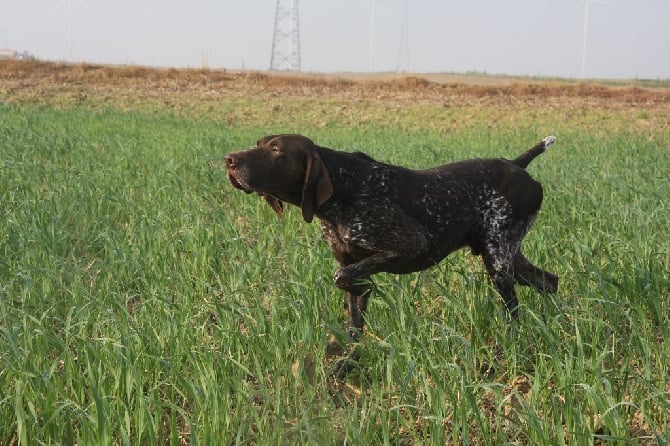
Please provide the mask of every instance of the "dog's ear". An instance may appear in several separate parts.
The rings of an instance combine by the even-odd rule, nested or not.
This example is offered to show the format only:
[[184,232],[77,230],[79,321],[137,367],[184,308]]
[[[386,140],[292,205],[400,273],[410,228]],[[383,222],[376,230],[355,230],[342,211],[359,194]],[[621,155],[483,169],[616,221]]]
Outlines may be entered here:
[[279,216],[279,217],[283,217],[283,202],[279,199],[278,198],[268,194],[261,194],[262,196],[265,200],[270,206]]
[[304,182],[301,203],[301,208],[303,217],[306,222],[311,222],[316,209],[328,200],[333,195],[333,186],[328,172],[323,162],[319,156],[316,150],[310,150],[307,157]]
[[255,147],[259,147],[264,145],[270,141],[278,136],[279,135],[267,135],[257,141]]

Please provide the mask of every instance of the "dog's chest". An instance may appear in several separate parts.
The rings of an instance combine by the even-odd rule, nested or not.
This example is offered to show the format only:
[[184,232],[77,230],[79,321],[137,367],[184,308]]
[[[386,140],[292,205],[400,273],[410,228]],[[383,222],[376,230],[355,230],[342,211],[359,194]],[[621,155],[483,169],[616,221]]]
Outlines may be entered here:
[[361,228],[357,222],[351,225],[345,224],[334,224],[326,220],[321,220],[321,230],[324,239],[328,244],[337,260],[343,264],[348,264],[356,262],[369,256],[371,252],[362,246],[368,243],[367,239],[361,235]]

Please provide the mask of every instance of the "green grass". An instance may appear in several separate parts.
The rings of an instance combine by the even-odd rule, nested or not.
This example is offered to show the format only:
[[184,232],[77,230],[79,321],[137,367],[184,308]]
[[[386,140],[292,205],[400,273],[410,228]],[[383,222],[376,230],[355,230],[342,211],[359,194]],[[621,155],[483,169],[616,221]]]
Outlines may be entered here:
[[[584,113],[582,128],[567,113],[523,118],[498,116],[493,125],[482,110],[438,110],[432,122],[426,106],[400,111],[386,125],[371,105],[360,105],[371,120],[349,125],[350,116],[314,116],[315,126],[290,118],[302,115],[299,100],[286,106],[291,112],[253,125],[140,110],[125,112],[84,107],[56,108],[0,104],[0,444],[44,444],[544,444],[666,444],[670,442],[670,206],[668,129],[649,139],[650,129],[634,131],[615,117]],[[348,150],[362,150],[387,161],[420,167],[476,156],[514,156],[545,135],[557,132],[559,143],[529,168],[545,187],[545,205],[524,246],[532,261],[561,276],[561,290],[553,297],[518,288],[522,306],[520,323],[510,328],[501,302],[476,258],[459,252],[431,270],[407,276],[379,275],[361,351],[361,368],[342,381],[328,378],[336,359],[328,354],[329,335],[344,339],[343,295],[330,283],[336,266],[315,224],[305,225],[294,208],[280,221],[260,198],[232,190],[221,167],[221,154],[250,145],[264,133],[300,130],[325,145]]]

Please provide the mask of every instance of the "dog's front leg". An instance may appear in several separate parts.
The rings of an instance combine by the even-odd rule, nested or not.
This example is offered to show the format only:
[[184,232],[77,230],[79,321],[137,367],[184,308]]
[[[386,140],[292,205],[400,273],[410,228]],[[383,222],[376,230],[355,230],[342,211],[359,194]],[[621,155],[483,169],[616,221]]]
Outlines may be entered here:
[[370,291],[366,291],[364,295],[359,296],[351,292],[347,292],[348,331],[349,340],[354,343],[346,346],[333,371],[334,376],[341,378],[356,367],[360,356],[354,344],[358,342],[362,334],[363,329],[365,312],[367,305],[367,301]]
[[369,277],[373,274],[384,270],[386,266],[394,262],[396,257],[386,254],[377,254],[356,263],[344,266],[338,269],[334,276],[334,281],[337,287],[347,292],[347,305],[349,325],[349,333],[353,341],[357,341],[363,331],[364,323],[364,317],[369,296],[372,291],[374,286]]
[[[367,284],[362,284],[361,288],[365,290],[359,295],[352,292],[347,292],[348,330],[349,337],[351,342],[355,343],[359,341],[363,331],[365,311],[366,311],[368,298],[374,285],[368,281]],[[360,356],[356,349],[355,345],[351,344],[345,348],[341,358],[338,361],[333,372],[334,376],[342,378],[348,373],[356,367]]]
[[[385,264],[384,259],[388,259],[388,256],[380,257],[374,256],[360,262],[342,267],[335,273],[334,280],[336,285],[347,293],[348,333],[351,341],[355,343],[359,341],[363,332],[365,314],[369,297],[374,287],[373,282],[368,278],[372,274],[380,271],[379,266]],[[356,367],[360,356],[355,345],[349,345],[335,367],[333,375],[341,378]]]
[[372,289],[372,285],[366,291],[359,295],[349,292],[347,294],[348,327],[348,332],[350,337],[353,342],[358,342],[363,331],[365,314],[367,307],[367,303],[369,295]]

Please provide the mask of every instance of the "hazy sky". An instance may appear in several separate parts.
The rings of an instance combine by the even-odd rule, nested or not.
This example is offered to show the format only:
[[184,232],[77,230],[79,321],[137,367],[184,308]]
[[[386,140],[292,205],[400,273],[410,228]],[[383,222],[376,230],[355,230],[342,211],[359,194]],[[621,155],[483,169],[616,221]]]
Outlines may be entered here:
[[[190,67],[268,69],[270,64],[276,0],[0,0],[0,46],[28,51],[43,60],[68,60],[68,1],[71,5],[72,61]],[[571,77],[581,77],[585,0],[407,0],[410,70],[417,72],[478,72]],[[670,0],[591,0],[589,10],[586,77],[613,78],[670,78]],[[299,2],[302,70],[321,72],[342,71],[369,72],[370,0],[303,0]],[[394,71],[398,67],[404,0],[376,0],[373,71]]]

